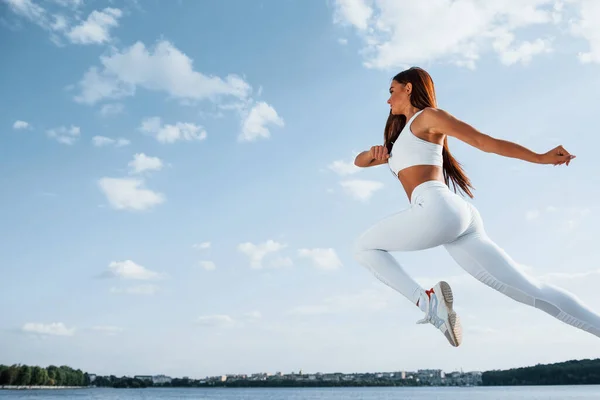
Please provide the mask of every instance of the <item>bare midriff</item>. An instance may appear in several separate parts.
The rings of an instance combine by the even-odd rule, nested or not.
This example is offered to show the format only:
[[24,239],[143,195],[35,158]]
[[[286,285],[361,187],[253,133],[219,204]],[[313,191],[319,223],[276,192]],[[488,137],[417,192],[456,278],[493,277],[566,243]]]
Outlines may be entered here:
[[419,185],[424,182],[433,180],[437,180],[443,183],[445,183],[443,175],[443,171],[442,167],[431,165],[416,165],[399,171],[398,177],[410,201],[413,190]]

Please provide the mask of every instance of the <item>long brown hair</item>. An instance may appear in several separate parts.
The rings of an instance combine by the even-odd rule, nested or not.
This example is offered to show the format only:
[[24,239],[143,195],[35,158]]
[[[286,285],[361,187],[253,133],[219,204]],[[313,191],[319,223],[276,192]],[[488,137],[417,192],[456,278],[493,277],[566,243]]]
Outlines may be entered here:
[[[434,83],[430,75],[424,70],[418,67],[412,67],[397,74],[393,79],[400,84],[412,83],[412,92],[410,98],[411,104],[418,109],[423,109],[427,107],[437,107]],[[449,149],[446,136],[444,140],[442,153],[443,157],[443,171],[445,183],[449,186],[451,180],[456,193],[457,185],[466,194],[473,199],[472,189],[474,189],[460,164],[452,155]],[[394,142],[395,142],[408,121],[405,115],[393,115],[390,110],[390,114],[385,125],[384,136],[384,145],[390,154]]]

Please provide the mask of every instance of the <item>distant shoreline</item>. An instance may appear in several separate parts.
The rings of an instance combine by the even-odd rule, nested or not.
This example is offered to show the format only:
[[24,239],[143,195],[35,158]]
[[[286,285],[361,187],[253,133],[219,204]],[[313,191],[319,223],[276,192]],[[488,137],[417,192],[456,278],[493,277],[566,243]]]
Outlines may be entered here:
[[89,388],[84,386],[48,386],[28,385],[24,386],[6,385],[1,385],[0,390],[49,390],[72,389],[84,389]]
[[[331,386],[327,385],[303,386],[258,386],[202,386],[186,387],[182,386],[178,387],[158,386],[151,387],[128,388],[130,389],[155,390],[166,389],[181,389],[185,390],[202,389],[210,389],[214,390],[223,389],[277,389],[328,388],[332,389],[353,388],[378,388],[391,387],[400,389],[405,388],[415,389],[422,388],[475,388],[520,387],[538,387],[561,386],[600,386],[600,384],[559,384],[537,385],[536,384],[496,385],[483,386],[481,385],[462,385],[458,386],[440,385],[422,385],[418,386],[396,385],[392,386],[388,385],[343,385]],[[113,389],[117,390],[121,388],[86,386],[13,386],[4,385],[0,386],[0,390],[64,390],[87,389]]]
[[501,386],[523,386],[600,385],[600,358],[596,359],[572,360],[563,362],[499,370],[463,372],[454,371],[446,375],[442,370],[420,370],[413,372],[397,372],[302,374],[273,374],[262,373],[249,375],[224,375],[207,377],[202,379],[173,378],[162,375],[153,376],[147,375],[124,376],[118,377],[113,375],[99,376],[66,366],[57,367],[52,365],[46,368],[16,364],[9,366],[0,365],[0,390],[67,390],[100,387],[125,388],[168,388],[183,387],[244,388],[255,387],[259,388],[308,387],[424,387]]

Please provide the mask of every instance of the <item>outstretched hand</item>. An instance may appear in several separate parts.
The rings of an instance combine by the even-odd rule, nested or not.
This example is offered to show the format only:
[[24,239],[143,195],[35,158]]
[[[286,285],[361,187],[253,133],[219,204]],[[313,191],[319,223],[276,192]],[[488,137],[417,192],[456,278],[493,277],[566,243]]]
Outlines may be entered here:
[[378,160],[387,160],[389,157],[387,147],[380,145],[375,145],[377,146],[372,146],[370,150],[370,155],[373,159]]
[[568,166],[571,160],[577,156],[572,155],[561,145],[541,155],[540,160],[542,164],[546,164],[561,165],[565,163]]

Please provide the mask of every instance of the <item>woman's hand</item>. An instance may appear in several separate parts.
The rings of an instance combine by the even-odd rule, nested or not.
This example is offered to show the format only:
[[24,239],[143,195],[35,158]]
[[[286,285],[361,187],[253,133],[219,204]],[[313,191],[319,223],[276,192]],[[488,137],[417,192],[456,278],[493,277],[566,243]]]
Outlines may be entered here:
[[359,167],[370,167],[387,163],[389,156],[388,152],[386,147],[381,145],[375,145],[377,146],[372,146],[369,150],[365,150],[356,156],[354,164]]
[[382,160],[387,160],[389,157],[388,151],[386,147],[381,145],[375,145],[377,146],[372,146],[369,152],[369,155],[374,159],[384,161]]
[[577,156],[572,155],[561,145],[545,153],[540,155],[540,164],[546,164],[561,165],[565,163],[569,165],[570,161]]

